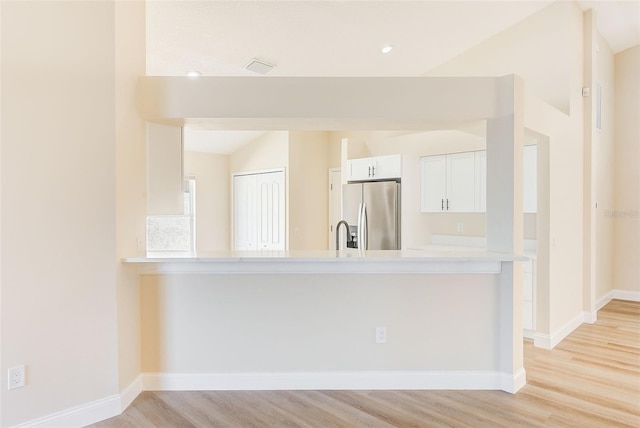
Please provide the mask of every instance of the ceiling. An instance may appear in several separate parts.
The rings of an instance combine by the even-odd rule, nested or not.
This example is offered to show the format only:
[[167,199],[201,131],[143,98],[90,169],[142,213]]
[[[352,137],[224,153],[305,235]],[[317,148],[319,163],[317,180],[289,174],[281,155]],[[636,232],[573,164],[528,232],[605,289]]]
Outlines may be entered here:
[[[269,76],[420,76],[541,10],[554,1],[457,1],[319,1],[230,1],[146,0],[147,30],[147,75],[182,76],[195,69],[205,76],[256,76],[253,72],[245,70],[244,66],[254,57],[275,65]],[[583,10],[591,8],[595,10],[600,31],[615,53],[640,43],[640,0],[578,1]],[[392,44],[394,48],[389,54],[381,54],[381,46]],[[232,139],[237,147],[239,134]],[[219,134],[221,138],[229,139],[231,135]],[[201,131],[198,138],[205,138]],[[209,138],[217,138],[213,132]]]

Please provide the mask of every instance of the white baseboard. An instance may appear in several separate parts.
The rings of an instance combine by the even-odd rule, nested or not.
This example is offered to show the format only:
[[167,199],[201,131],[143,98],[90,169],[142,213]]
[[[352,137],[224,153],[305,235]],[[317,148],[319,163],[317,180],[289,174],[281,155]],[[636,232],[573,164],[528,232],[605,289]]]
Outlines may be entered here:
[[549,335],[538,333],[534,333],[534,346],[546,349],[552,349],[581,324],[584,322],[589,323],[594,323],[597,319],[597,312],[614,299],[640,302],[640,292],[621,290],[612,290],[599,299],[596,304],[596,312],[584,312],[568,322],[562,327]]
[[620,290],[616,289],[612,291],[612,299],[626,300],[629,301],[640,302],[640,291],[632,291]]
[[611,300],[616,299],[629,301],[640,302],[640,291],[631,291],[615,289],[609,292],[603,296],[597,301],[596,306],[596,311],[598,311],[608,304]]
[[596,303],[596,305],[595,310],[598,311],[608,304],[613,298],[613,290],[601,297]]
[[530,339],[534,339],[536,334],[535,330],[525,329],[523,329],[523,338]]
[[596,322],[597,320],[597,310],[593,312],[583,312],[583,322],[585,323],[592,324]]
[[526,372],[524,368],[521,368],[515,375],[511,376],[507,374],[502,374],[502,379],[501,390],[514,394],[519,390],[526,385]]
[[121,414],[120,395],[116,394],[111,396],[59,412],[18,425],[13,428],[34,428],[41,427],[54,428],[58,427],[62,428],[86,426]]
[[387,389],[404,390],[411,389],[430,390],[453,389],[488,390],[499,390],[507,388],[515,392],[524,381],[524,372],[513,376],[506,376],[498,372],[466,371],[464,372],[328,372],[306,373],[228,373],[214,374],[210,373],[196,374],[161,373],[147,373],[142,375],[143,389],[155,391],[202,390],[357,390],[383,390]]
[[14,426],[13,428],[36,428],[41,427],[54,428],[58,427],[63,428],[84,426],[96,423],[112,417],[120,415],[142,391],[142,379],[139,375],[129,386],[119,394],[115,394],[111,396],[49,415]]
[[585,315],[581,313],[567,322],[564,326],[548,335],[539,333],[534,333],[534,346],[545,349],[552,349],[579,326],[583,323]]
[[142,391],[142,375],[139,375],[131,384],[120,393],[121,408],[121,412],[124,412],[128,407]]

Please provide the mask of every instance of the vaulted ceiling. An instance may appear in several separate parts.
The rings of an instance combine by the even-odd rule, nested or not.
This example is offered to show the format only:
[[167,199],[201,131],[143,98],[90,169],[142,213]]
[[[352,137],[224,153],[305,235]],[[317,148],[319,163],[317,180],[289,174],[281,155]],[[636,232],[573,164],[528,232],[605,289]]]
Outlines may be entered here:
[[[206,76],[256,76],[244,68],[254,57],[276,66],[268,76],[416,76],[436,74],[449,62],[555,2],[542,0],[518,1],[457,1],[406,1],[398,0],[376,1],[291,1],[147,0],[147,75],[183,76],[190,71],[197,71]],[[583,10],[594,8],[599,29],[615,53],[640,43],[640,0],[578,1]],[[568,71],[559,62],[546,65],[546,75],[538,82],[528,82],[541,98],[566,111]],[[189,134],[192,140],[199,141],[198,150],[205,150],[208,142],[218,140],[218,151],[229,152],[251,137],[251,133],[207,133],[194,131]],[[385,55],[380,49],[387,44],[393,46],[393,50]]]

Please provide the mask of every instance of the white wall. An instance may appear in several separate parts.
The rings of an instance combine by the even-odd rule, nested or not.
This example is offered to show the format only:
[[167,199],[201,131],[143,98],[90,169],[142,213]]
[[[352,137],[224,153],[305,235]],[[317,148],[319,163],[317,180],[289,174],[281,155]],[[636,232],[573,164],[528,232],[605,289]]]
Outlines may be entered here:
[[118,321],[115,259],[116,255],[116,107],[114,89],[114,4],[110,2],[7,2],[2,2],[2,71],[1,198],[2,202],[1,281],[2,299],[0,384],[6,389],[8,368],[23,363],[27,365],[27,387],[3,392],[0,405],[2,412],[0,425],[9,426],[117,394],[119,387],[118,362]]
[[[142,309],[143,371],[149,373],[231,373],[404,371],[437,370],[498,370],[498,284],[496,275],[463,275],[464,281],[460,280],[461,275],[323,275],[167,275],[163,276],[147,275],[142,276]],[[375,344],[375,327],[387,327],[387,344]],[[462,322],[441,323],[443,319]]]
[[640,289],[640,188],[640,142],[640,122],[637,115],[640,110],[640,46],[636,46],[615,55],[615,108],[616,112],[615,123],[615,210],[609,214],[613,216],[615,239],[614,276],[613,280],[615,289],[639,293]]
[[185,175],[195,177],[196,183],[196,249],[198,253],[214,251],[230,251],[230,232],[231,228],[230,217],[230,183],[229,156],[202,152],[185,152],[184,163]]

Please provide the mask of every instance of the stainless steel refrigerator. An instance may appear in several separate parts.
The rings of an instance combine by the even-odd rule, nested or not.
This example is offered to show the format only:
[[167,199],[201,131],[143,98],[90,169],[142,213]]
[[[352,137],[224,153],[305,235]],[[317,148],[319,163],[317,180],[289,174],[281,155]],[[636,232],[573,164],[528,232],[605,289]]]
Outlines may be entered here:
[[380,181],[378,182],[370,182],[347,184],[343,184],[342,201],[343,218],[349,225],[349,231],[350,237],[347,242],[347,247],[356,248],[362,248],[368,250],[399,250],[401,245],[400,238],[400,183],[393,181]]

